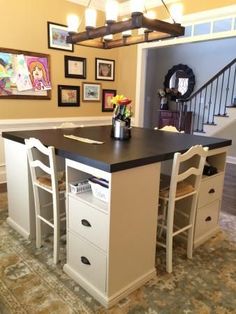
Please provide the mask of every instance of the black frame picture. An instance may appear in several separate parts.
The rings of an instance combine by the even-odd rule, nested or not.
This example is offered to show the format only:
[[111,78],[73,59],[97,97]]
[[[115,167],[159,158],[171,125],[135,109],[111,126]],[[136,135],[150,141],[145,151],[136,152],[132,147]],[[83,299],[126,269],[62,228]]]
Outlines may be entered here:
[[64,56],[65,75],[65,77],[70,78],[86,79],[86,58],[77,57],[71,56]]
[[59,24],[51,22],[47,22],[48,34],[48,48],[52,49],[69,51],[73,52],[74,50],[74,45],[66,42],[66,38],[68,35],[67,25]]
[[[63,85],[58,85],[58,106],[61,107],[71,107],[80,106],[80,88],[79,86]],[[73,94],[73,92],[74,90],[75,94]]]
[[97,80],[110,81],[114,81],[115,79],[115,62],[114,60],[98,58],[95,58],[95,79]]
[[112,97],[116,96],[117,92],[116,90],[110,89],[103,89],[102,92],[102,112],[113,112],[114,108],[113,104],[110,103]]
[[95,83],[87,82],[83,82],[82,85],[82,98],[83,102],[100,102],[101,98],[101,83]]

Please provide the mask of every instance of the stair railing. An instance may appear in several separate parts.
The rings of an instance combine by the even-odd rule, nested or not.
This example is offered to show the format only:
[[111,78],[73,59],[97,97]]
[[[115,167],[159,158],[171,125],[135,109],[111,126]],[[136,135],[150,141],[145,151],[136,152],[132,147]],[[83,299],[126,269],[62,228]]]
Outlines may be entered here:
[[235,102],[236,94],[236,57],[228,64],[217,73],[187,99],[179,100],[183,103],[182,107],[184,111],[192,111],[192,132],[204,132],[204,125],[207,124],[211,125],[215,125],[215,116],[227,116],[227,107],[232,107],[236,106]]

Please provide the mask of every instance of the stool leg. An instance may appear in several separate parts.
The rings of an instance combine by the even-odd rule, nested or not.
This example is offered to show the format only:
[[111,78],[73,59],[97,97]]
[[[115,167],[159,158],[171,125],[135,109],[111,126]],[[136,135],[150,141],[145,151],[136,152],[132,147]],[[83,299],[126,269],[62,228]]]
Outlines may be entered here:
[[39,217],[36,217],[36,248],[40,248],[42,246],[41,231],[41,221]]
[[188,234],[187,249],[187,257],[190,259],[192,259],[193,253],[193,226],[188,230]]
[[38,191],[38,187],[35,186],[33,187],[34,191],[35,208],[36,224],[36,248],[40,248],[42,245],[42,238],[41,223],[41,219],[39,217],[41,213],[40,206]]
[[166,271],[169,273],[173,272],[172,271],[172,258],[173,252],[172,254],[173,244],[173,236],[168,233],[167,235],[166,250]]
[[169,273],[173,272],[172,271],[172,264],[173,246],[173,230],[174,212],[175,203],[172,199],[171,201],[170,199],[169,204],[167,216],[167,226],[166,245],[166,271]]
[[53,247],[53,263],[56,264],[58,263],[59,259],[59,239],[58,230],[55,230],[54,228],[54,238],[53,242],[54,240]]
[[163,212],[162,216],[163,216],[162,220],[160,224],[160,227],[158,233],[158,238],[161,238],[162,237],[163,229],[164,231],[164,226],[166,226],[166,222],[167,218],[166,216],[168,204],[168,201],[164,200],[162,202],[161,200],[162,207],[161,205]]
[[190,228],[188,231],[188,235],[187,250],[187,257],[191,259],[193,254],[193,246],[194,232],[194,228],[196,212],[197,201],[197,197],[195,194],[193,197],[192,203],[189,220]]
[[53,253],[53,260],[54,264],[57,264],[59,260],[59,251],[60,233],[60,221],[59,206],[59,202],[57,197],[55,196],[53,196],[53,202],[54,228]]

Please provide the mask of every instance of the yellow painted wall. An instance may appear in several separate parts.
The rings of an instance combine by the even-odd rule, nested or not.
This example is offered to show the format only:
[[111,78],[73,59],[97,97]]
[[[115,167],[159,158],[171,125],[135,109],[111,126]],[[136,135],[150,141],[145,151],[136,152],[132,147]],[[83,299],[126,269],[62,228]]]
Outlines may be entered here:
[[[34,0],[0,0],[0,8],[1,12],[0,23],[1,34],[0,39],[0,47],[50,54],[51,70],[51,79],[53,88],[51,100],[30,100],[0,99],[0,119],[15,119],[61,117],[88,116],[106,115],[108,113],[102,113],[101,108],[101,102],[82,103],[82,84],[83,80],[67,78],[64,77],[64,55],[77,56],[87,58],[87,82],[97,82],[102,84],[102,88],[109,89],[117,89],[117,79],[113,82],[99,81],[95,81],[95,57],[105,58],[117,60],[118,50],[106,50],[88,48],[76,45],[73,53],[66,51],[52,49],[48,49],[47,28],[47,21],[53,22],[61,24],[66,24],[66,16],[70,13],[76,13],[79,17],[83,11],[83,7],[77,5],[63,0],[42,0],[38,1]],[[81,103],[80,107],[58,107],[57,102],[57,84],[68,85],[77,85],[81,86]],[[104,23],[100,13],[98,21],[100,26]]]
[[124,47],[117,49],[118,53],[117,57],[118,63],[117,61],[118,66],[117,71],[117,88],[118,92],[126,96],[132,100],[133,111],[134,111],[135,103],[135,97],[136,75],[136,69],[137,51],[137,47],[138,46],[134,45],[129,47]]
[[[137,46],[125,47],[117,49],[107,50],[93,49],[80,46],[75,46],[74,53],[52,49],[48,49],[47,32],[47,21],[63,24],[66,24],[66,16],[70,13],[77,13],[80,17],[84,7],[62,0],[43,0],[39,1],[33,0],[0,0],[1,15],[0,22],[1,35],[0,38],[0,47],[17,49],[50,54],[51,58],[51,64],[52,96],[51,100],[26,100],[0,99],[0,119],[14,119],[62,117],[106,115],[107,113],[101,113],[101,102],[97,103],[83,103],[81,98],[81,107],[57,107],[57,84],[82,86],[82,80],[66,78],[64,76],[64,55],[69,55],[83,57],[87,58],[87,82],[95,82],[95,57],[114,59],[116,63],[115,74],[115,82],[96,81],[102,83],[102,88],[113,89],[117,89],[118,93],[124,94],[133,100],[133,104],[135,104],[136,65],[137,59]],[[197,1],[189,0],[184,0],[184,14],[188,14],[235,4],[235,0],[210,0],[206,1],[202,0]],[[163,8],[159,8],[157,11],[159,18],[166,18],[166,14]],[[98,21],[98,25],[103,25],[103,19],[100,14]]]

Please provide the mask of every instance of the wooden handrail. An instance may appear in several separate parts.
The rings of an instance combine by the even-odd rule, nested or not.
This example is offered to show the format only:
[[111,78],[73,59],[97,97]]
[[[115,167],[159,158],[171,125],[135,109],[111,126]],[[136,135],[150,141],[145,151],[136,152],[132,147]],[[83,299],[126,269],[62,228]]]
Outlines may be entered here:
[[188,98],[186,99],[177,99],[180,101],[187,102],[191,100],[192,99],[209,85],[222,74],[235,63],[236,63],[236,59],[235,57],[232,61],[223,68],[210,79],[202,86]]
[[[184,99],[179,98],[176,100],[182,104],[181,111],[184,111],[188,109],[193,112],[193,131],[204,132],[204,124],[208,124],[215,125],[214,116],[227,116],[227,107],[231,105],[233,101],[233,97],[236,91],[236,57],[232,61],[225,66],[188,98]],[[201,99],[203,95],[204,100],[204,104],[201,104]],[[231,72],[232,68],[233,69],[232,78],[230,82]],[[214,95],[212,99],[212,93],[214,90]],[[230,95],[228,94],[230,89]]]

